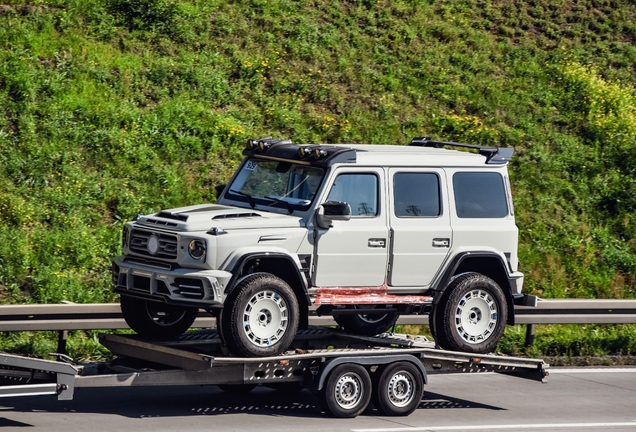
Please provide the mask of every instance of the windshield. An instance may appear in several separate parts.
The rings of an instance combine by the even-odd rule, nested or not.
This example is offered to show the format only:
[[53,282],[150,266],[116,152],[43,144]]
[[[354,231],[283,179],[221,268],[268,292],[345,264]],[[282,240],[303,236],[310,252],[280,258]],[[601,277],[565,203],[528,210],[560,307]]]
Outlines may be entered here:
[[243,165],[237,176],[227,189],[226,197],[234,200],[247,202],[253,208],[257,205],[285,208],[290,214],[295,210],[306,210],[311,204],[324,176],[324,170],[320,168],[286,162],[271,161],[256,159],[249,159]]

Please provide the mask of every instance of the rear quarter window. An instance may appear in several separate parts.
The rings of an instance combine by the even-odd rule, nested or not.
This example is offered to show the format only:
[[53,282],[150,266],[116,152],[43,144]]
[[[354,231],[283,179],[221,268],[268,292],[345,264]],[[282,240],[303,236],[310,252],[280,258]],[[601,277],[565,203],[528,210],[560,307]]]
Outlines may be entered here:
[[453,175],[453,186],[455,197],[456,214],[460,218],[504,218],[509,214],[503,178],[500,174],[492,172],[458,172]]

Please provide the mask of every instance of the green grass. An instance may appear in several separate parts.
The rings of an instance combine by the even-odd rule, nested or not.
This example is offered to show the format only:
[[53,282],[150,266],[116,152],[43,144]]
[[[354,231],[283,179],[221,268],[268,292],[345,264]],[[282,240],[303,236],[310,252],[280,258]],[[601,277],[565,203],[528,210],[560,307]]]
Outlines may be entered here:
[[[301,142],[407,143],[414,136],[516,147],[510,170],[520,234],[521,270],[526,273],[526,291],[543,297],[636,298],[636,150],[636,90],[636,5],[626,0],[540,0],[532,2],[436,1],[241,1],[100,0],[4,1],[0,6],[0,297],[4,303],[106,302],[116,300],[109,289],[109,259],[118,253],[122,224],[134,215],[182,205],[214,201],[214,185],[225,182],[239,161],[244,140],[268,134]],[[579,339],[590,330],[579,327]],[[559,336],[567,346],[568,334]]]

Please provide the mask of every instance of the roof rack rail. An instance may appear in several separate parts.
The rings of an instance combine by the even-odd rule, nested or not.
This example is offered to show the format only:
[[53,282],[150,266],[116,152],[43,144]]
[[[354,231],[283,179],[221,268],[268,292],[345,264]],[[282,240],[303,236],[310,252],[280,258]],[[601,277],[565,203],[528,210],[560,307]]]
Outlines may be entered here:
[[479,154],[486,156],[486,164],[504,164],[510,161],[514,152],[514,148],[508,147],[499,148],[499,147],[484,146],[454,142],[438,141],[431,140],[431,137],[414,137],[408,145],[411,146],[415,146],[437,148],[442,148],[446,146],[468,148],[473,149],[477,149]]

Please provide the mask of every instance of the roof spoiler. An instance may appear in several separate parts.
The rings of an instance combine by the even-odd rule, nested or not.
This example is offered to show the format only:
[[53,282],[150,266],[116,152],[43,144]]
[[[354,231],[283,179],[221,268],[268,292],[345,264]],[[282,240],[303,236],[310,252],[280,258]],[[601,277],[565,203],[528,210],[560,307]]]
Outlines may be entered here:
[[408,145],[411,146],[415,146],[437,148],[443,148],[444,146],[468,148],[473,149],[477,149],[479,154],[486,156],[486,164],[507,164],[511,159],[514,152],[514,148],[508,147],[502,147],[502,148],[461,143],[440,141],[434,141],[429,138],[431,137],[414,137]]

